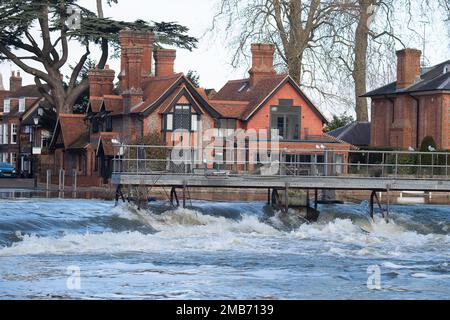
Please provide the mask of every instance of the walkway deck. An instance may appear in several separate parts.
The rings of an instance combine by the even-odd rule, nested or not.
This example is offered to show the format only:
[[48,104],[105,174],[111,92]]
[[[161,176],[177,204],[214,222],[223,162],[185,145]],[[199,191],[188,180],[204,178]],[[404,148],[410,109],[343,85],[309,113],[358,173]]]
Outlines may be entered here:
[[301,176],[275,176],[271,177],[257,176],[243,176],[213,177],[186,175],[172,175],[168,174],[160,175],[143,174],[139,175],[122,173],[124,174],[113,174],[112,179],[113,184],[118,185],[145,185],[159,187],[183,187],[236,188],[278,188],[282,189],[286,187],[304,189],[324,189],[347,190],[378,190],[382,191],[386,190],[397,191],[417,191],[450,192],[450,180],[444,179],[420,179],[401,177],[393,178],[355,177],[344,176],[336,177],[329,177],[319,176],[315,177]]

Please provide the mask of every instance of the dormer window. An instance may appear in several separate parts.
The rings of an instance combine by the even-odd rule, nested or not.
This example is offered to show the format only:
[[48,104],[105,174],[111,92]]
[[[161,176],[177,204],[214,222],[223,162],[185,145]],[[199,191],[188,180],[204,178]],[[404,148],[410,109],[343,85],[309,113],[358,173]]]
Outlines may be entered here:
[[445,74],[449,72],[450,72],[450,63],[448,66],[447,64],[444,68],[443,73]]
[[4,105],[3,112],[5,113],[9,113],[10,111],[10,99],[5,99],[4,101]]
[[177,130],[182,129],[194,132],[198,130],[198,125],[199,115],[194,111],[196,110],[189,105],[176,105],[172,110],[172,112],[165,115],[165,127],[166,131],[173,131]]
[[21,113],[25,112],[26,102],[25,98],[20,98],[19,101],[19,112]]

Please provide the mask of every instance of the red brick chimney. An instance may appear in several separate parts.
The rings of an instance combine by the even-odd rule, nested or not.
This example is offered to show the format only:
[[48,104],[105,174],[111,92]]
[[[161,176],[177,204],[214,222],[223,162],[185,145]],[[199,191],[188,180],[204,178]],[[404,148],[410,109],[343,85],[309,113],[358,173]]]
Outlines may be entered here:
[[[133,55],[130,51],[126,52],[128,48],[138,48],[141,50],[139,66],[139,70],[132,68],[133,72],[138,72],[141,80],[145,77],[150,77],[152,70],[152,57],[154,41],[155,36],[153,32],[135,31],[127,29],[120,31],[119,40],[121,48],[121,71],[119,77],[121,84],[122,91],[132,88],[130,86],[130,77],[135,76],[127,72],[130,68],[128,58],[129,54]],[[142,87],[140,82],[138,87]],[[136,64],[136,61],[132,62]]]
[[397,51],[397,89],[403,89],[408,87],[413,84],[420,75],[420,64],[421,56],[422,52],[420,50],[407,48],[399,51]]
[[158,76],[169,76],[174,74],[174,65],[176,57],[176,50],[166,49],[160,49],[162,48],[155,50],[155,75]]
[[251,44],[252,60],[252,66],[249,72],[250,76],[250,82],[251,86],[253,86],[262,79],[277,75],[273,65],[274,61],[274,57],[275,47],[273,44]]
[[17,71],[17,75],[13,70],[10,79],[10,91],[13,92],[17,91],[18,90],[22,87],[22,79],[19,71]]
[[94,69],[90,70],[88,74],[90,95],[92,97],[101,97],[105,95],[109,95],[113,94],[114,82],[115,76],[115,72],[112,70],[110,70],[107,64],[104,69]]

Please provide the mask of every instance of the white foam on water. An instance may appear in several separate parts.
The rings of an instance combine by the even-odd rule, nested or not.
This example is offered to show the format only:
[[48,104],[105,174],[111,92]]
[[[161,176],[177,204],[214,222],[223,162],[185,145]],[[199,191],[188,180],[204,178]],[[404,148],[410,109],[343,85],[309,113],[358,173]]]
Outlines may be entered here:
[[[264,253],[276,253],[303,254],[305,249],[314,249],[319,254],[323,253],[342,256],[383,257],[401,258],[413,254],[424,256],[429,253],[449,256],[450,240],[449,235],[431,234],[420,234],[414,231],[409,231],[393,222],[387,223],[381,218],[370,224],[365,220],[336,219],[330,221],[301,225],[297,230],[289,232],[281,231],[263,222],[255,215],[243,215],[239,221],[219,216],[205,215],[197,211],[188,209],[176,209],[167,211],[161,214],[155,214],[151,211],[139,210],[131,205],[123,205],[113,209],[109,213],[119,217],[140,222],[157,230],[156,234],[144,234],[139,232],[67,234],[60,237],[41,237],[34,235],[24,235],[22,240],[9,247],[0,248],[0,256],[50,254],[87,254],[129,252],[216,251],[231,250]],[[366,232],[363,228],[371,232]]]
[[415,273],[411,274],[411,277],[416,278],[426,279],[437,280],[450,279],[450,275],[446,274],[439,275],[435,274],[418,273]]

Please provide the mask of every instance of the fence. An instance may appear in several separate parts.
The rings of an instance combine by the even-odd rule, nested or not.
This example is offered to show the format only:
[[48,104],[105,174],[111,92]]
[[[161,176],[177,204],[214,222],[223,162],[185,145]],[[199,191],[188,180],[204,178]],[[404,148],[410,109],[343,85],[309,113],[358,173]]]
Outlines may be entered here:
[[369,177],[410,177],[428,179],[432,178],[441,179],[449,177],[450,153],[442,152],[375,151],[365,151],[321,149],[317,150],[269,149],[268,151],[248,148],[213,148],[206,150],[193,147],[178,148],[161,146],[122,145],[115,147],[115,156],[113,160],[113,174],[145,175],[152,174],[191,175],[230,175],[241,176],[248,175],[271,176],[346,176]]

